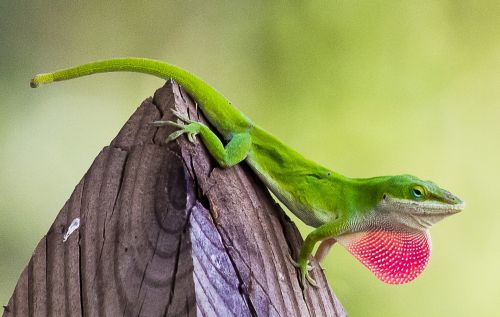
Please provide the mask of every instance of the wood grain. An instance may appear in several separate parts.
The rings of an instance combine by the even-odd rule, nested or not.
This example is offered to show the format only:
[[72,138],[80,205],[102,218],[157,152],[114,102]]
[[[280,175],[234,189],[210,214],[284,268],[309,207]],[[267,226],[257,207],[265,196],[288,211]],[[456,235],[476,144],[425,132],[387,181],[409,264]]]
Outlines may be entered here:
[[[313,276],[322,288],[301,290],[296,271],[286,257],[290,253],[296,256],[302,241],[299,232],[262,184],[244,163],[229,169],[219,169],[201,145],[192,145],[182,137],[175,142],[164,144],[165,137],[173,131],[170,127],[154,128],[150,122],[161,119],[173,119],[170,110],[174,108],[194,119],[205,122],[190,97],[174,82],[169,81],[150,98],[146,99],[123,127],[115,139],[101,151],[60,212],[45,237],[39,242],[28,265],[21,275],[3,316],[280,316],[347,316],[327,284],[323,274],[316,263]],[[63,238],[69,226],[78,217],[81,225],[64,243]]]

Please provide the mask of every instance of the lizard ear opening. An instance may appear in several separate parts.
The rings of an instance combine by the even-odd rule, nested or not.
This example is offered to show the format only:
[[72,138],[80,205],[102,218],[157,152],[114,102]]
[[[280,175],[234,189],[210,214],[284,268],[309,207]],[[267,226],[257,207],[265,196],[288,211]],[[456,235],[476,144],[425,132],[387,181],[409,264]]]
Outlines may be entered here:
[[431,241],[430,234],[426,231],[420,232],[378,231],[370,231],[341,235],[335,239],[343,246],[382,281],[391,284],[404,284],[413,280],[424,270],[429,261],[431,253]]

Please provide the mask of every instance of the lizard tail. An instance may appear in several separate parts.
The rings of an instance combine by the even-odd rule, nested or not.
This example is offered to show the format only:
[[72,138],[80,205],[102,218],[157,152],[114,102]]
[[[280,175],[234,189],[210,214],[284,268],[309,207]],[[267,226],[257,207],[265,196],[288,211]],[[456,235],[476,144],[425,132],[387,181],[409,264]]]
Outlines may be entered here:
[[42,84],[72,79],[97,73],[116,72],[135,72],[149,74],[166,80],[172,79],[182,85],[189,94],[195,98],[206,117],[225,138],[229,138],[232,134],[246,130],[251,126],[251,121],[231,104],[225,97],[207,84],[202,80],[188,72],[176,66],[160,61],[143,58],[118,58],[93,62],[62,70],[50,73],[38,74],[30,82],[30,87],[35,88]]

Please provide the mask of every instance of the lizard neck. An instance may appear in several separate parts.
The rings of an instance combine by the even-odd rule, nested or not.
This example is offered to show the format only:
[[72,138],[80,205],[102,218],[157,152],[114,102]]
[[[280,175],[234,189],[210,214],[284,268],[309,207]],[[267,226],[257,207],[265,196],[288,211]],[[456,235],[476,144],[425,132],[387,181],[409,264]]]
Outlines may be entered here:
[[362,216],[372,212],[383,198],[384,196],[384,190],[382,185],[386,179],[386,177],[377,177],[373,178],[345,178],[345,190],[349,197],[349,203],[348,207],[351,213],[355,215]]

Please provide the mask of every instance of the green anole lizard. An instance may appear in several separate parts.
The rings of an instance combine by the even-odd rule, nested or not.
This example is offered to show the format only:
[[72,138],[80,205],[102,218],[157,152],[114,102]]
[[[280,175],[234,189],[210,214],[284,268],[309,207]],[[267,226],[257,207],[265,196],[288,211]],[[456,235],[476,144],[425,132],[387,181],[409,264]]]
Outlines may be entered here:
[[223,141],[207,126],[174,113],[180,121],[156,121],[155,126],[172,125],[178,129],[167,138],[167,143],[186,133],[190,142],[195,143],[198,134],[210,153],[222,168],[228,168],[243,161],[247,163],[269,189],[283,203],[303,222],[316,228],[306,237],[297,260],[290,259],[299,270],[301,283],[305,286],[307,281],[315,286],[315,281],[310,277],[308,260],[316,243],[321,242],[315,256],[320,262],[335,242],[341,244],[381,280],[387,283],[398,284],[409,282],[418,276],[428,263],[431,251],[430,226],[445,217],[463,210],[464,204],[460,199],[433,183],[410,175],[389,176],[366,178],[350,178],[323,167],[307,159],[258,126],[234,107],[227,99],[206,83],[183,69],[160,61],[140,58],[124,58],[94,62],[55,72],[36,75],[31,82],[31,87],[37,87],[41,84],[65,80],[97,73],[124,71],[146,73],[165,79],[173,79],[183,86],[188,93],[196,99],[203,113],[223,138]]

